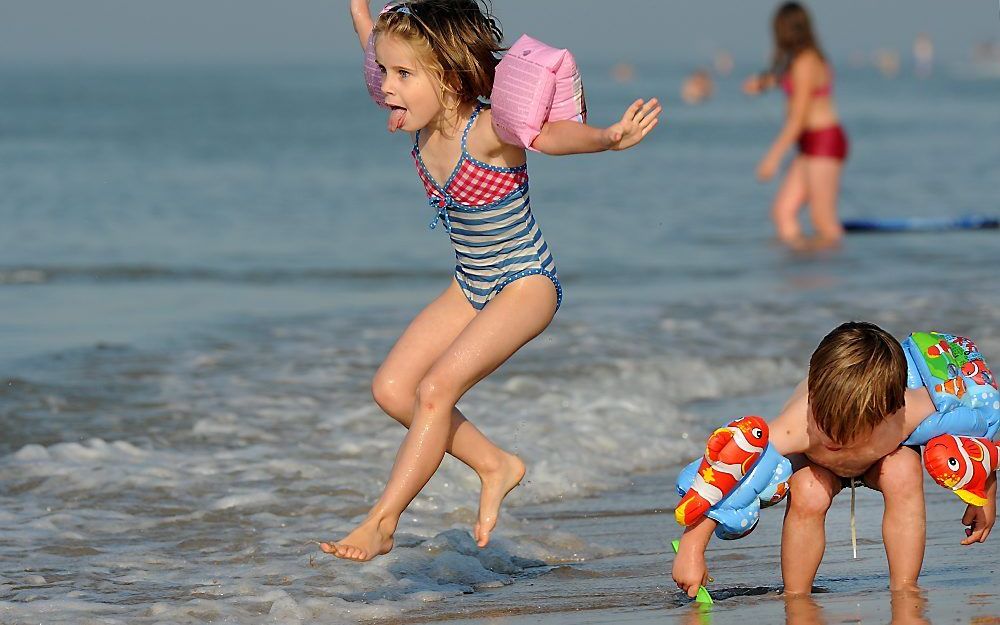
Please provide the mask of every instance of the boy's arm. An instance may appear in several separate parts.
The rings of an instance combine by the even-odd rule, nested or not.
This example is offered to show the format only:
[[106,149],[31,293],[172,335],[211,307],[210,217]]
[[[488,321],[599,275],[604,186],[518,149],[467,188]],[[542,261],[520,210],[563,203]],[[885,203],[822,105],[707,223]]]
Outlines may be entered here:
[[367,45],[369,36],[373,28],[373,22],[370,11],[369,4],[369,0],[350,0],[350,10],[355,30],[359,38],[361,47],[364,51]]
[[[707,567],[705,559],[705,552],[718,522],[704,516],[701,520],[686,529],[680,540],[678,551],[673,564],[672,575],[677,585],[691,597],[695,597],[699,585],[704,585],[704,581],[707,577]],[[808,436],[806,432],[807,385],[804,379],[796,388],[778,416],[769,423],[769,441],[780,454],[787,456],[792,454],[805,452],[808,447]]]
[[780,454],[787,457],[793,454],[803,454],[809,449],[808,424],[808,393],[807,380],[803,380],[796,387],[788,400],[777,417],[769,422],[769,441]]
[[987,500],[985,505],[981,507],[974,506],[970,504],[962,520],[963,525],[967,526],[966,533],[967,537],[960,544],[966,545],[985,542],[991,531],[996,519],[997,478],[995,471],[987,479]]
[[[792,462],[794,472],[805,458],[794,459],[794,456],[806,454],[810,446],[808,430],[809,414],[807,381],[803,380],[795,389],[778,416],[768,423],[769,442],[777,452],[789,458]],[[672,572],[675,583],[693,597],[697,592],[698,586],[707,574],[707,566],[705,562],[705,551],[717,524],[712,519],[705,518],[687,529],[681,539]]]
[[705,585],[708,575],[705,557],[705,550],[718,523],[707,517],[703,517],[699,521],[686,528],[681,538],[672,568],[672,576],[678,587],[692,598],[696,597],[699,586]]
[[662,109],[655,97],[647,102],[638,99],[628,108],[620,121],[607,128],[603,129],[572,121],[546,122],[542,127],[540,133],[534,140],[531,147],[543,153],[551,155],[562,155],[598,152],[608,150],[623,150],[638,144],[658,123],[658,116]]

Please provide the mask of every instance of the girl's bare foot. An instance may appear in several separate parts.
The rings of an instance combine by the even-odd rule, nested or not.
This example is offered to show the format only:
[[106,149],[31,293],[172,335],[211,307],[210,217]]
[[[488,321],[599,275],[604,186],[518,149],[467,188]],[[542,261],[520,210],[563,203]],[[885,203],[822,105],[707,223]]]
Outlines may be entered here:
[[525,473],[525,465],[516,455],[504,453],[504,460],[501,466],[495,471],[480,475],[482,487],[478,520],[474,528],[474,536],[480,549],[489,543],[490,535],[497,523],[501,504],[506,495],[519,484]]
[[342,559],[364,562],[389,552],[393,547],[393,536],[395,529],[395,524],[386,520],[368,519],[341,541],[330,543],[320,543],[321,550]]

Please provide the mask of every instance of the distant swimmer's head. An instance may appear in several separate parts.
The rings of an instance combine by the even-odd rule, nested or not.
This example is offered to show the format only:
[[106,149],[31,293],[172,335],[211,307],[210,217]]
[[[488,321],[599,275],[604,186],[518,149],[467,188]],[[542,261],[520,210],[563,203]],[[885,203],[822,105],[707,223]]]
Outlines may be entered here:
[[797,2],[786,2],[779,7],[773,18],[773,27],[775,46],[775,68],[786,71],[792,60],[799,54],[807,50],[813,50],[824,57],[817,37],[814,32],[809,14],[803,5]]
[[426,126],[439,115],[489,96],[502,46],[502,32],[488,5],[474,0],[414,0],[393,5],[380,15],[374,26],[376,60],[383,74],[382,88],[386,102],[393,110],[390,120],[390,130],[403,129],[411,132]]
[[907,376],[907,362],[900,343],[884,330],[873,324],[865,322],[848,322],[837,327],[822,340],[810,359],[808,378],[809,405],[814,425],[836,446],[847,445],[869,434],[888,417],[903,407]]

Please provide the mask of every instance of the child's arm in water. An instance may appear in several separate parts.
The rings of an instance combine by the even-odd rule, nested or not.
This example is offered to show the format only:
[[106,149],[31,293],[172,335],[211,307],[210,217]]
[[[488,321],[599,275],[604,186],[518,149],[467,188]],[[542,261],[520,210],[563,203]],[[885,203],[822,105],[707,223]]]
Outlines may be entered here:
[[[686,528],[681,538],[672,569],[672,576],[678,587],[693,598],[697,594],[698,586],[703,585],[708,576],[705,552],[718,522],[704,516],[700,521]],[[808,435],[806,431],[806,415],[808,397],[806,380],[803,380],[796,388],[778,416],[769,423],[769,442],[782,455],[804,453],[808,447]]]
[[966,533],[967,537],[962,541],[961,545],[968,545],[978,542],[985,542],[991,531],[996,519],[997,478],[995,471],[987,479],[987,500],[985,505],[981,507],[974,506],[970,504],[962,520],[963,525],[967,526]]
[[369,0],[350,0],[350,10],[354,27],[359,39],[361,47],[364,51],[367,45],[368,39],[373,28],[374,23],[370,13]]
[[647,102],[638,99],[628,108],[620,121],[604,129],[572,121],[547,122],[543,126],[540,133],[531,144],[533,148],[543,153],[551,155],[562,155],[599,152],[607,150],[625,150],[637,144],[658,124],[658,116],[662,109],[655,97]]
[[705,552],[710,541],[713,533],[717,526],[717,522],[706,516],[685,529],[678,546],[672,569],[672,577],[678,587],[693,599],[697,594],[699,586],[703,586],[707,583],[708,573]]

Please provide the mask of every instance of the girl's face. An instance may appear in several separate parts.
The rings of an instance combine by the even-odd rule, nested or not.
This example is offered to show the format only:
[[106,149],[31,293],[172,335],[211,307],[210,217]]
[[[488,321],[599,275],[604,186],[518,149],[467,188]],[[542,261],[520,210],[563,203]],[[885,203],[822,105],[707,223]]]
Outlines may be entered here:
[[437,119],[444,109],[441,99],[442,90],[438,80],[421,63],[412,46],[396,37],[385,35],[377,37],[375,45],[376,60],[383,74],[382,89],[386,102],[392,109],[388,124],[389,131],[404,130],[408,132],[414,132],[427,126]]

